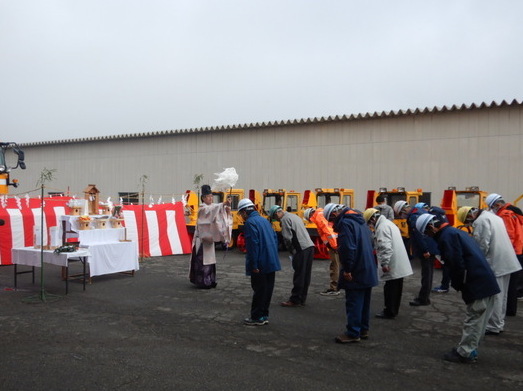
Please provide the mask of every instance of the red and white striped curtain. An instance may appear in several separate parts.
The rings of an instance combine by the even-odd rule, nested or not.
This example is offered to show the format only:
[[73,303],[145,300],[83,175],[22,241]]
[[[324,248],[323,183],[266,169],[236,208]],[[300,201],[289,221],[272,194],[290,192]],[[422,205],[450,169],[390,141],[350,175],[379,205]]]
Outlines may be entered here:
[[[127,239],[139,242],[140,255],[144,257],[186,254],[191,252],[191,245],[185,222],[184,209],[181,202],[174,203],[153,205],[129,205],[123,206],[124,225],[127,229]],[[37,198],[6,198],[0,204],[0,219],[5,220],[5,224],[0,227],[0,265],[12,265],[11,248],[29,247],[34,245],[34,227],[41,227],[41,200]],[[69,209],[66,205],[71,197],[53,197],[44,199],[44,243],[48,243],[49,227],[58,226],[61,216],[66,214]]]

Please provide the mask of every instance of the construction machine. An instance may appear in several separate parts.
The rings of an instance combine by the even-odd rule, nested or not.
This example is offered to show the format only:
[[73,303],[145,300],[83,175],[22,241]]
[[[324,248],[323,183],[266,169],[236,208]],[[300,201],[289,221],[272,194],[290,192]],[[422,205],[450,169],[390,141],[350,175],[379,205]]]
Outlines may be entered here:
[[[301,193],[295,192],[294,190],[288,191],[284,189],[280,189],[276,190],[272,189],[264,189],[262,193],[262,200],[261,207],[259,211],[262,216],[268,218],[271,207],[277,205],[287,212],[295,214],[303,218],[302,197]],[[283,249],[283,240],[281,236],[281,225],[279,221],[272,221],[271,223],[273,228],[278,234],[279,247]]]
[[[301,193],[296,192],[292,190],[288,191],[284,189],[272,190],[274,189],[264,189],[262,195],[262,215],[268,216],[268,212],[272,206],[277,205],[287,212],[295,214],[301,217],[303,216],[303,209],[301,208],[302,204],[301,201],[302,197]],[[276,230],[281,230],[281,228]]]
[[[18,180],[13,178],[12,182],[10,178],[10,173],[12,169],[20,168],[25,170],[26,166],[24,160],[25,157],[23,152],[16,143],[12,142],[0,142],[0,195],[7,195],[9,191],[7,186],[12,186],[16,188],[18,185]],[[9,150],[12,150],[16,156],[13,163],[13,159],[6,155]]]
[[523,194],[522,194],[514,200],[512,204],[515,206],[517,206],[518,202],[522,199],[523,199]]
[[457,211],[464,206],[469,206],[475,208],[483,209],[487,208],[486,199],[488,193],[484,191],[480,190],[478,186],[465,187],[465,190],[458,190],[454,187],[450,187],[444,191],[443,197],[441,201],[441,208],[445,210],[447,219],[448,219],[450,224],[456,227],[462,226],[462,223],[457,218]]
[[324,208],[326,204],[330,203],[341,204],[345,205],[351,208],[354,208],[354,189],[338,188],[316,188],[315,193],[317,205],[318,208]]
[[[351,208],[354,208],[354,189],[338,188],[315,188],[315,191],[307,190],[305,191],[303,197],[302,210],[304,211],[309,208],[324,208],[328,203],[343,204]],[[322,241],[317,231],[315,224],[304,219],[309,234],[315,245],[315,249],[314,258],[319,259],[329,259],[330,257],[328,248]]]
[[[420,187],[414,191],[408,191],[403,187],[398,187],[389,191],[387,188],[380,188],[377,192],[373,190],[369,190],[367,193],[367,197],[366,208],[370,208],[376,205],[376,197],[380,195],[384,197],[389,206],[394,207],[395,203],[399,201],[406,201],[411,207],[420,202],[430,205],[431,197],[431,192],[424,192]],[[410,235],[406,218],[399,218],[395,216],[394,222],[400,230],[407,249],[410,249],[409,239]]]

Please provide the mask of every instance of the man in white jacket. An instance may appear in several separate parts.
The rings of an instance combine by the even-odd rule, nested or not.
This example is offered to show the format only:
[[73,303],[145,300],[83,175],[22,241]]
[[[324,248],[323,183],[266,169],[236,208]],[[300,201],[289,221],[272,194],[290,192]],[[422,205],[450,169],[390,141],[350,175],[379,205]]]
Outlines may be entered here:
[[494,273],[501,292],[494,296],[494,303],[492,313],[489,318],[486,329],[485,335],[499,335],[504,329],[508,287],[511,274],[521,269],[521,267],[515,253],[504,223],[502,219],[494,214],[488,211],[467,206],[459,209],[457,215],[458,219],[465,224],[471,224],[473,229],[473,236],[484,254],[491,268]]
[[386,319],[394,319],[398,314],[401,301],[403,286],[403,278],[413,274],[409,258],[404,245],[400,230],[396,225],[384,216],[375,208],[369,208],[364,213],[364,219],[369,226],[374,232],[374,240],[377,259],[381,270],[380,279],[385,282],[384,289],[384,310],[376,315],[377,318]]

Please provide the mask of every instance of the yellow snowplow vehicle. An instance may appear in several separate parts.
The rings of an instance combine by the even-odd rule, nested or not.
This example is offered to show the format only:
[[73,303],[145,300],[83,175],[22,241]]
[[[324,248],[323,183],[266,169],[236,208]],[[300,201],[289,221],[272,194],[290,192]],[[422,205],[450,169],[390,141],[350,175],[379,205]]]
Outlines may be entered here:
[[441,208],[445,210],[447,219],[448,219],[450,224],[456,227],[462,226],[462,223],[457,218],[457,212],[461,207],[466,206],[483,209],[487,208],[486,199],[488,193],[484,191],[480,190],[478,186],[473,186],[469,187],[466,187],[465,190],[458,190],[454,187],[450,187],[444,191],[443,197],[441,201]]
[[[292,190],[290,191],[283,189],[273,190],[275,189],[264,189],[262,195],[262,201],[261,208],[259,211],[261,216],[268,218],[269,216],[269,211],[273,205],[277,205],[287,212],[295,214],[303,218],[302,199],[301,193],[296,192]],[[279,247],[283,249],[283,240],[281,237],[281,225],[279,221],[271,221],[272,226],[278,235]]]
[[[19,148],[17,144],[13,142],[0,142],[0,195],[7,195],[9,191],[8,188],[9,186],[18,187],[18,180],[14,179],[11,182],[10,177],[10,170],[18,168],[25,169],[26,167],[24,160],[25,156],[23,151]],[[6,156],[6,152],[11,148],[16,156],[14,164],[9,160],[13,160]]]
[[[287,212],[299,215],[301,217],[303,216],[303,212],[301,200],[302,194],[292,190],[288,191],[284,189],[272,190],[274,189],[264,189],[262,196],[262,208],[261,212],[262,216],[268,217],[268,212],[272,206],[277,205]],[[273,226],[277,232],[281,230],[278,222],[276,226],[273,222]]]
[[[430,205],[431,192],[423,192],[423,190],[419,188],[414,191],[406,191],[404,187],[398,187],[389,191],[387,188],[380,188],[377,192],[373,190],[369,190],[367,193],[366,209],[376,205],[376,198],[380,195],[384,197],[388,206],[394,207],[396,202],[402,200],[407,202],[410,206],[414,206],[416,203],[423,202]],[[408,240],[409,236],[408,227],[406,219],[400,219],[395,217],[394,222],[399,228],[404,239],[404,240]]]
[[[343,204],[351,208],[354,208],[354,189],[338,188],[315,188],[315,191],[307,190],[303,193],[302,212],[309,208],[324,208],[328,203]],[[315,249],[314,258],[319,259],[330,259],[328,248],[322,241],[318,234],[315,224],[304,219],[305,224],[311,238],[315,245]]]

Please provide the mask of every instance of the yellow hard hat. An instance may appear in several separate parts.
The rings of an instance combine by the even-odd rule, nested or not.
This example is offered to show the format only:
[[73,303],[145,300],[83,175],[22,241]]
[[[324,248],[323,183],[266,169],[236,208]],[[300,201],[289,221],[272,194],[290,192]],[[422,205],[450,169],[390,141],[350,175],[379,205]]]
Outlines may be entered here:
[[366,223],[368,223],[368,222],[373,215],[380,212],[377,209],[373,208],[369,208],[364,211],[363,216]]
[[462,206],[457,212],[457,217],[458,219],[461,223],[465,224],[466,219],[468,214],[472,208],[471,206]]

